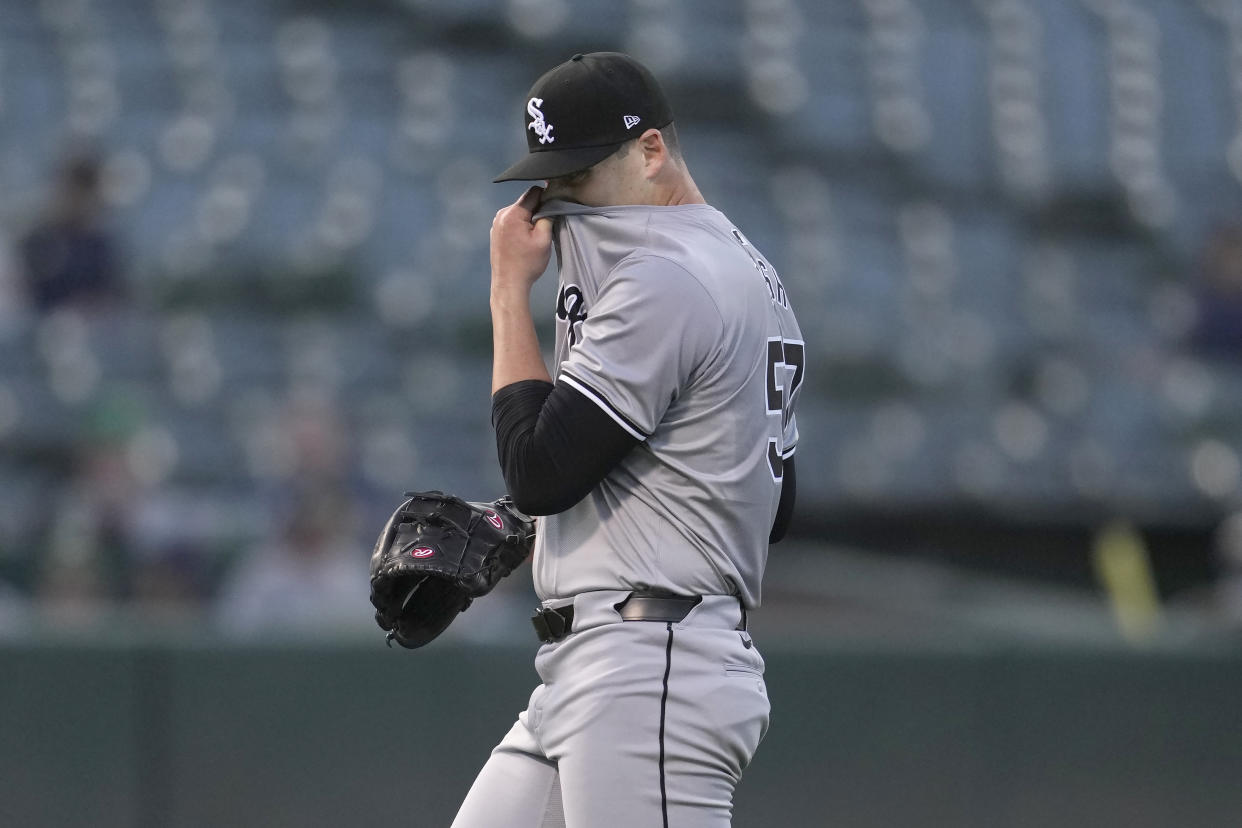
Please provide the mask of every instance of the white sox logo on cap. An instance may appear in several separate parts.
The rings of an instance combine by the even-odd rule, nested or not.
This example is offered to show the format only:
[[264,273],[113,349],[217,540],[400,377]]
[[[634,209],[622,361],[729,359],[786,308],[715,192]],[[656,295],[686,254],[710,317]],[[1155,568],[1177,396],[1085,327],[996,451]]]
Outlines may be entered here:
[[552,143],[556,140],[552,135],[553,125],[547,123],[544,115],[538,108],[543,105],[543,98],[533,97],[528,101],[527,111],[533,120],[528,126],[539,138],[540,144]]

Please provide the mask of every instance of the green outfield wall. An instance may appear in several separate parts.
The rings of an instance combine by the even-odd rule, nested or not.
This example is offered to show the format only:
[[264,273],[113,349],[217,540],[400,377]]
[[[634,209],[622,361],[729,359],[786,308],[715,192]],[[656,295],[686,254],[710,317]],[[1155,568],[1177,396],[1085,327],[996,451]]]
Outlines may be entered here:
[[[531,649],[435,645],[416,653],[368,646],[226,646],[203,642],[129,642],[90,645],[0,644],[0,826],[123,828],[395,826],[446,826],[492,744],[505,732],[535,683]],[[772,728],[737,794],[735,826],[1058,828],[1242,826],[1242,653],[1210,652],[1164,654],[1114,651],[1039,651],[981,647],[912,650],[856,647],[812,651],[768,647],[768,681],[774,708]]]

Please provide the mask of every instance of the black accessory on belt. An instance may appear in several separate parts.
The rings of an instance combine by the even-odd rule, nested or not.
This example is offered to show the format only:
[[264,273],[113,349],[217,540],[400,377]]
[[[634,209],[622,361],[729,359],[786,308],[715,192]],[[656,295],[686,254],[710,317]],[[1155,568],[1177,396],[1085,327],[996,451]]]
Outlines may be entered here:
[[555,609],[539,607],[531,617],[532,624],[540,641],[546,643],[559,641],[566,637],[571,631],[574,610],[572,604]]
[[[624,621],[636,621],[681,622],[702,600],[702,596],[680,596],[674,595],[633,592],[614,606]],[[557,608],[538,608],[532,616],[531,620],[539,640],[545,643],[560,641],[572,632],[574,609],[571,604]],[[742,618],[736,629],[745,630],[747,626],[746,611],[742,606]]]

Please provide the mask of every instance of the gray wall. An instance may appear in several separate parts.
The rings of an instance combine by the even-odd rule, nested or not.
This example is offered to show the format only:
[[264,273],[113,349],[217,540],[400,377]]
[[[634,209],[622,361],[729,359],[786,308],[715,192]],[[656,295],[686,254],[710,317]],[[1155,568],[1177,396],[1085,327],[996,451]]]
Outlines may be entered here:
[[[367,645],[237,647],[183,642],[90,645],[0,644],[0,826],[188,827],[193,826],[446,826],[492,744],[504,733],[535,682],[530,649],[436,646],[414,653]],[[1012,651],[974,647],[927,651],[855,648],[807,651],[768,647],[769,687],[774,707],[773,726],[736,798],[736,826],[987,826],[1092,827],[1236,825],[1242,810],[1242,655]]]

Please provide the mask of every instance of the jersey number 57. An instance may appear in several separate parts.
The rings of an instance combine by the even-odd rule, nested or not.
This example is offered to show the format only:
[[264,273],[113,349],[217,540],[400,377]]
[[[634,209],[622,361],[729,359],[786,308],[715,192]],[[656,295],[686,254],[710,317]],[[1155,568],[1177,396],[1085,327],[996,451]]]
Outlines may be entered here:
[[779,437],[770,437],[768,443],[768,460],[774,481],[779,483],[783,478],[783,464],[785,431],[793,416],[795,401],[803,380],[805,347],[804,342],[773,337],[767,340],[767,386],[766,401],[768,418],[779,419]]

